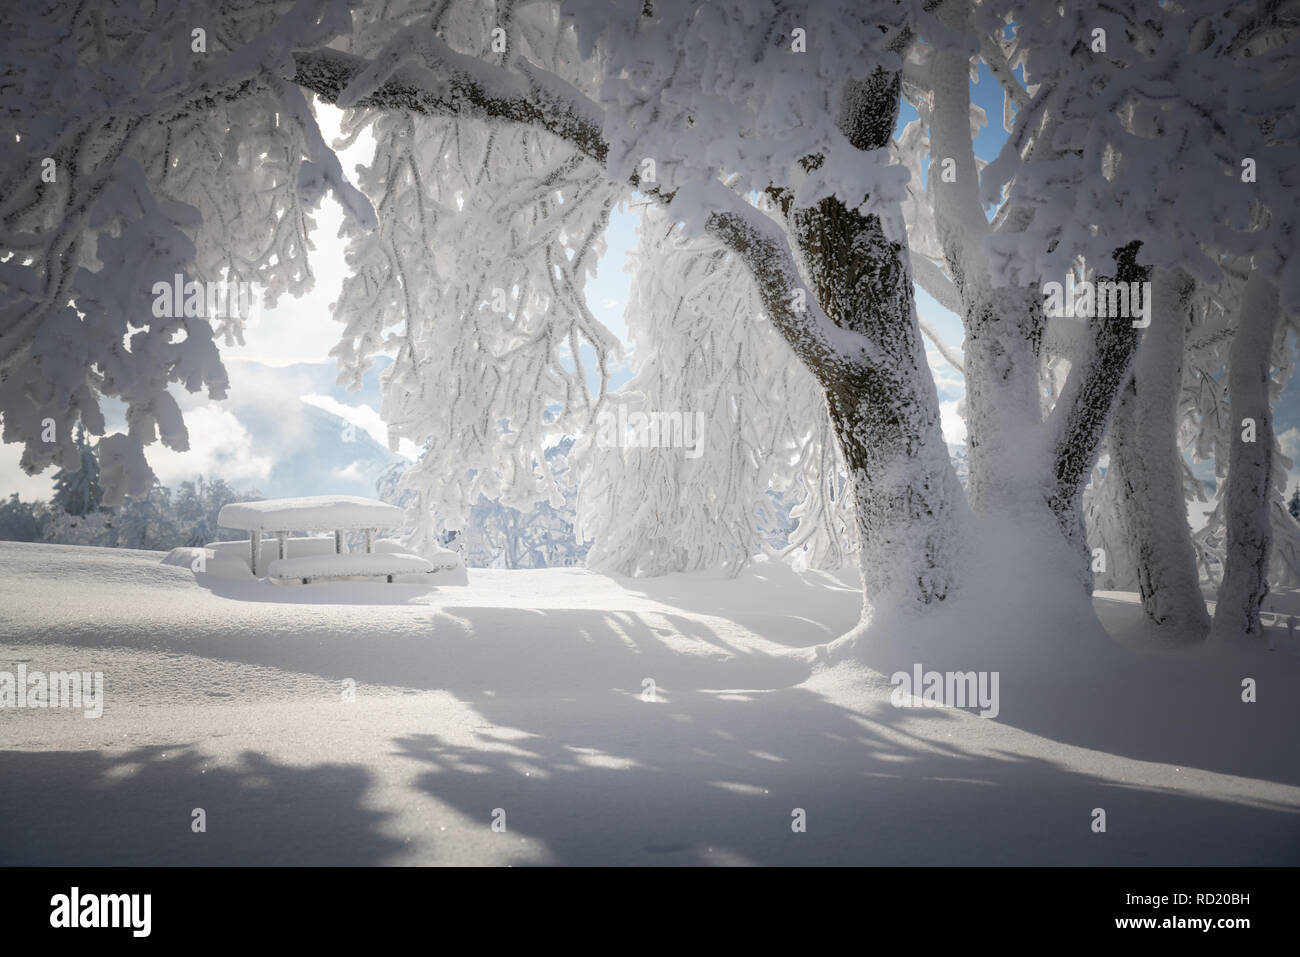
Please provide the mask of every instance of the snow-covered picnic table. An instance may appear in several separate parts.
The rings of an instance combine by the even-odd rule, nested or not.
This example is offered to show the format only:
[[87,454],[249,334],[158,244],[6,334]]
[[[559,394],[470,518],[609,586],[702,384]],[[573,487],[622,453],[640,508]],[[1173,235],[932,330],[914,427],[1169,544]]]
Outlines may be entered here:
[[[219,512],[218,523],[224,527],[248,531],[250,535],[250,565],[253,575],[257,577],[262,534],[275,534],[279,541],[278,560],[271,562],[267,572],[274,578],[312,578],[368,576],[385,576],[391,581],[392,575],[434,570],[434,566],[416,556],[399,553],[374,554],[374,534],[377,529],[401,527],[405,519],[401,509],[383,502],[356,496],[314,496],[226,504]],[[287,541],[291,531],[312,531],[335,531],[335,555],[311,557],[313,574],[306,574],[293,563],[307,560],[287,558]],[[365,530],[365,553],[373,560],[357,564],[359,556],[343,554],[343,530]],[[428,567],[412,568],[411,559]]]
[[305,585],[314,580],[341,578],[383,577],[391,583],[396,575],[425,574],[438,570],[434,564],[416,555],[396,552],[379,552],[364,554],[327,554],[285,558],[272,561],[268,568],[268,577],[280,580],[300,579]]

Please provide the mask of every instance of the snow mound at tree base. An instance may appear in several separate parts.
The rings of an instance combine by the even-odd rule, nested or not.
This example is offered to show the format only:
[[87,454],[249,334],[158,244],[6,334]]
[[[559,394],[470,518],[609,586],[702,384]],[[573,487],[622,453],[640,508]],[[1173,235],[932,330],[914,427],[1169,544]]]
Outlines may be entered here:
[[[1206,642],[1178,646],[1151,640],[1141,606],[1133,595],[1089,599],[1070,572],[1072,557],[1049,537],[1005,529],[984,536],[982,549],[971,554],[963,589],[943,604],[923,612],[875,610],[868,620],[818,653],[817,672],[806,687],[863,703],[889,696],[886,707],[1010,725],[1053,740],[1130,757],[1283,781],[1300,782],[1300,752],[1292,729],[1300,725],[1300,660],[1280,642],[1229,646]],[[964,714],[952,707],[969,687],[991,691],[993,702],[965,701]]]

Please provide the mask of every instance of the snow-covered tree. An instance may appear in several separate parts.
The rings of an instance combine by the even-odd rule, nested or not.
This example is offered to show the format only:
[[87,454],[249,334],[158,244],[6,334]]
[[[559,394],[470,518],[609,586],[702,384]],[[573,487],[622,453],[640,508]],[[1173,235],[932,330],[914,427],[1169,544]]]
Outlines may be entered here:
[[99,465],[92,446],[86,439],[84,429],[78,426],[75,443],[79,458],[78,467],[71,470],[62,467],[55,473],[52,500],[54,505],[70,515],[83,516],[99,509],[103,496],[99,478]]
[[171,491],[164,486],[158,485],[145,494],[130,497],[117,511],[118,546],[127,548],[158,549],[173,547],[180,537],[171,507]]
[[243,534],[221,529],[218,524],[218,515],[223,506],[232,502],[257,500],[263,497],[255,490],[237,491],[221,478],[206,479],[201,475],[194,480],[182,482],[173,498],[174,523],[183,541],[179,543],[188,546],[201,546],[231,535],[238,537]]
[[209,527],[203,501],[203,480],[201,476],[195,481],[184,481],[176,491],[174,504],[177,526],[182,530],[185,537],[184,545],[190,547],[202,546],[217,540],[213,529]]
[[792,495],[796,524],[786,551],[799,552],[812,566],[839,566],[852,548],[852,501],[822,392],[765,317],[752,274],[720,242],[709,237],[684,238],[677,224],[658,207],[644,208],[638,248],[630,260],[633,280],[626,312],[634,347],[631,358],[634,375],[584,438],[577,454],[585,464],[579,499],[580,532],[596,541],[587,566],[632,575],[727,567],[733,575],[764,549],[763,530],[775,524],[771,492]]
[[575,440],[567,437],[545,451],[548,473],[554,477],[559,498],[536,501],[528,508],[520,509],[481,497],[472,509],[466,526],[455,540],[463,548],[466,561],[470,566],[508,568],[535,568],[578,565],[583,563],[587,552],[586,544],[575,533],[577,486],[569,458]]
[[[1040,569],[1090,582],[1081,496],[1126,390],[1161,396],[1161,407],[1109,439],[1122,461],[1136,431],[1173,428],[1168,408],[1186,276],[1201,289],[1248,277],[1235,299],[1228,376],[1232,417],[1255,419],[1262,440],[1234,450],[1228,470],[1224,623],[1250,631],[1256,620],[1275,465],[1265,374],[1278,329],[1300,301],[1295,235],[1294,0],[1246,2],[1225,15],[1209,0],[1125,0],[1094,9],[1030,2],[803,0],[467,2],[297,5],[286,2],[169,5],[165,12],[83,6],[6,11],[7,103],[16,138],[0,169],[7,187],[0,208],[0,400],[6,439],[24,441],[26,466],[73,465],[72,422],[102,435],[101,395],[126,401],[128,432],[100,440],[106,502],[153,484],[141,447],[188,441],[167,384],[224,392],[215,337],[240,335],[240,318],[157,317],[152,283],[175,274],[262,282],[271,297],[306,287],[310,211],[328,188],[346,207],[351,273],[336,311],[345,333],[335,352],[347,381],[357,382],[378,352],[395,355],[382,387],[389,432],[425,450],[409,477],[417,538],[460,525],[479,496],[521,506],[557,493],[544,450],[557,434],[591,434],[609,408],[608,368],[619,347],[582,298],[610,208],[637,192],[660,208],[705,264],[679,274],[740,291],[727,263],[743,267],[752,303],[742,314],[776,332],[722,391],[785,355],[822,396],[791,409],[791,428],[761,434],[783,416],[762,404],[797,383],[769,387],[744,416],[720,416],[730,469],[749,461],[773,474],[717,475],[725,506],[700,513],[706,483],[678,460],[636,467],[670,530],[694,514],[736,529],[733,564],[753,545],[745,523],[783,471],[829,504],[848,489],[866,598],[873,604],[922,608],[954,596],[989,527],[1070,557]],[[970,509],[949,460],[913,297],[913,278],[963,318]],[[1071,271],[1084,280],[1157,284],[1177,314],[1152,342],[1123,315],[1047,315],[1041,284]],[[1119,523],[1139,560],[1148,612],[1159,616],[1188,593],[1186,534],[1166,519]],[[663,390],[652,401],[683,395],[660,372],[693,341],[659,293],[637,374]],[[969,95],[980,62],[1005,90],[1006,147],[987,165],[976,158],[972,137],[984,120]],[[308,94],[347,110],[344,144],[368,135],[375,152],[351,186],[317,126]],[[722,370],[726,347],[762,343],[755,329],[729,343],[715,332],[740,318],[706,291],[689,291],[713,331],[707,361]],[[607,508],[597,551],[633,530],[645,542],[656,519],[642,510]],[[1180,495],[1181,477],[1162,434],[1160,452],[1133,486]],[[648,564],[665,570],[683,562],[669,533]],[[661,242],[647,270],[681,251],[677,240]],[[919,118],[893,139],[905,98]],[[1138,294],[1130,305],[1148,312],[1162,297]],[[708,400],[688,375],[680,388]]]
[[[1278,113],[1293,84],[1294,5],[1247,4],[1224,16],[1214,4],[1121,3],[1087,10],[1028,3],[953,3],[935,5],[937,20],[904,74],[904,90],[921,117],[899,142],[906,163],[929,177],[905,205],[916,273],[922,284],[964,317],[972,505],[985,514],[1046,498],[1067,538],[1083,544],[1079,499],[1107,427],[1111,429],[1110,505],[1124,513],[1105,516],[1118,539],[1111,558],[1131,559],[1148,614],[1194,639],[1205,627],[1181,502],[1182,471],[1170,442],[1187,299],[1185,294],[1189,281],[1217,287],[1231,279],[1231,259],[1254,258],[1271,282],[1288,283],[1287,310],[1296,308],[1292,187],[1294,118]],[[1105,279],[1124,281],[1153,282],[1147,318],[1163,327],[1138,333],[1123,316],[1088,313],[1043,316],[1042,282]],[[987,165],[970,150],[970,135],[986,118],[970,105],[968,89],[976,52],[1004,91],[1005,146]],[[1230,555],[1245,556],[1261,522],[1244,503],[1266,499],[1257,476],[1267,465],[1244,457],[1235,472],[1245,487]],[[1267,362],[1272,340],[1246,335],[1237,350],[1242,364]],[[1260,590],[1242,584],[1231,604],[1259,608]],[[1242,394],[1239,402],[1257,410],[1262,396]],[[1268,184],[1255,176],[1257,163],[1269,167]]]
[[1108,431],[1109,470],[1101,481],[1105,489],[1093,499],[1093,518],[1098,527],[1096,542],[1102,549],[1093,567],[1115,587],[1137,587],[1150,621],[1166,627],[1166,634],[1185,641],[1202,638],[1211,624],[1202,598],[1184,491],[1185,465],[1178,439],[1178,407],[1183,381],[1183,360],[1196,313],[1192,305],[1194,282],[1179,270],[1157,269],[1152,287],[1152,313],[1162,318],[1143,334],[1129,375],[1122,386]]
[[39,541],[42,533],[42,523],[34,507],[34,503],[23,503],[16,492],[0,505],[0,540],[28,542]]
[[[544,284],[560,296],[569,290],[562,257],[548,251],[556,225],[537,204],[561,189],[575,266],[586,261],[587,238],[614,197],[634,186],[728,250],[751,270],[766,315],[828,393],[830,414],[852,478],[866,584],[873,597],[925,603],[948,594],[960,496],[938,428],[937,398],[924,366],[901,245],[886,238],[877,207],[887,213],[900,181],[888,164],[888,142],[898,108],[897,72],[910,32],[898,9],[864,10],[847,3],[762,11],[768,26],[758,30],[751,11],[731,4],[703,12],[692,4],[659,4],[643,9],[564,4],[577,32],[542,4],[512,11],[513,38],[501,56],[482,55],[491,33],[482,19],[446,6],[432,17],[392,30],[392,19],[372,31],[380,42],[349,54],[327,51],[299,56],[296,80],[329,101],[383,115],[416,113],[455,118],[448,146],[433,142],[435,158],[465,143],[470,121],[486,121],[478,134],[520,148],[454,153],[450,173],[475,187],[458,196],[457,255],[473,236],[480,244],[471,289],[464,297],[440,302],[434,320],[453,316],[452,386],[429,393],[445,376],[402,378],[405,360],[389,379],[385,413],[398,434],[438,445],[437,489],[459,498],[429,505],[452,513],[469,499],[458,493],[460,469],[494,453],[494,474],[474,473],[507,489],[539,481],[538,434],[579,411],[590,429],[604,395],[587,400],[578,336],[547,329],[570,311],[562,305],[545,313],[516,298],[539,284],[517,265],[542,255]],[[529,349],[541,356],[567,339],[570,364],[533,365],[506,429],[490,406],[473,418],[482,425],[456,430],[411,428],[392,400],[394,390],[426,419],[470,402],[507,398]],[[397,324],[399,356],[411,340],[411,307],[376,321],[377,308],[368,305],[362,326],[372,349]],[[469,309],[490,313],[489,288],[507,292],[505,328],[519,344],[484,339],[494,324],[470,319]],[[511,156],[511,203],[492,206],[503,174],[487,164]],[[779,215],[770,217],[745,199],[752,191],[769,190]],[[602,368],[607,336],[589,321],[588,346]],[[812,56],[790,39],[796,29],[824,38]],[[381,135],[375,170],[401,169]],[[660,67],[684,50],[691,68],[675,74]],[[706,78],[720,70],[734,74],[734,86],[715,89]],[[549,46],[532,41],[524,12],[537,20]],[[838,75],[832,110],[826,110],[826,75]],[[818,288],[810,289],[800,267],[810,257]],[[544,387],[559,384],[564,402]],[[410,216],[411,202],[393,204]]]
[[363,222],[374,223],[369,203],[343,179],[336,155],[324,144],[303,90],[287,80],[294,49],[327,43],[352,25],[348,2],[309,4],[188,1],[164,4],[57,4],[6,8],[0,38],[7,144],[0,160],[0,397],[5,441],[25,443],[22,466],[32,473],[51,463],[77,468],[74,426],[79,420],[94,436],[106,432],[101,400],[109,396],[125,403],[127,430],[99,440],[106,504],[117,505],[127,493],[145,494],[154,482],[141,448],[159,439],[172,450],[188,449],[188,435],[170,383],[223,399],[228,381],[215,343],[242,341],[242,327],[253,304],[248,284],[260,284],[268,299],[307,289],[310,210],[327,187]]

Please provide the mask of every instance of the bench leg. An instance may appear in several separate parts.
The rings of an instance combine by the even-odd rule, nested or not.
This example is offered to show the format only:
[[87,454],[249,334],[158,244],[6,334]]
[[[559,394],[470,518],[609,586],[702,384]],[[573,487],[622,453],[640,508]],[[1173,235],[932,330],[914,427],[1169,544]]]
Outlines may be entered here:
[[305,577],[301,579],[301,584],[306,585],[310,583],[310,579],[306,577]]
[[277,532],[278,546],[278,557],[284,560],[287,556],[287,532],[283,531]]
[[365,529],[365,552],[368,554],[373,552],[373,543],[374,529]]
[[392,583],[393,581],[393,575],[386,575],[387,579],[387,583]]
[[250,560],[250,567],[254,578],[258,577],[258,563],[261,541],[261,533],[253,530],[250,534],[251,553]]

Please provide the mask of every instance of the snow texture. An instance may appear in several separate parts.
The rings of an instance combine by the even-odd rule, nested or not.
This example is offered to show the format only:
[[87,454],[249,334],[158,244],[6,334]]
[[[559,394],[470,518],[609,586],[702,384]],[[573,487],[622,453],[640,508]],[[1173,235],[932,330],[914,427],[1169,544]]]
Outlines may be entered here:
[[338,529],[399,528],[403,521],[403,511],[387,503],[357,496],[308,496],[310,497],[231,503],[221,509],[218,520],[222,527],[252,531],[320,531]]
[[[861,599],[853,572],[796,574],[778,563],[756,562],[735,579],[704,573],[631,581],[570,569],[477,572],[467,587],[351,582],[292,588],[249,582],[201,587],[187,569],[158,564],[158,553],[0,542],[0,664],[22,659],[30,669],[103,671],[105,712],[93,722],[65,709],[8,709],[0,723],[0,864],[877,864],[1294,865],[1300,858],[1300,738],[1300,660],[1277,628],[1278,650],[1238,647],[1155,654],[1141,649],[1142,612],[1136,594],[1103,593],[1091,602],[1107,626],[1042,632],[1041,621],[1088,621],[1089,603],[1072,587],[1036,588],[1044,553],[1000,552],[1027,584],[1023,592],[957,607],[930,628],[912,620],[861,648],[862,661],[826,666],[816,650],[856,623]],[[966,710],[892,707],[889,672],[919,662],[929,670],[1005,664],[996,720]],[[194,806],[221,822],[220,840],[202,839],[187,828]],[[1244,706],[1227,674],[1261,676],[1259,703]],[[1100,805],[1109,811],[1109,833],[1091,834],[1089,811]],[[1300,593],[1270,596],[1279,611],[1300,611]],[[808,832],[791,834],[791,809],[807,810]],[[505,835],[489,827],[495,807],[509,814]],[[356,683],[351,704],[339,693],[348,679]]]

